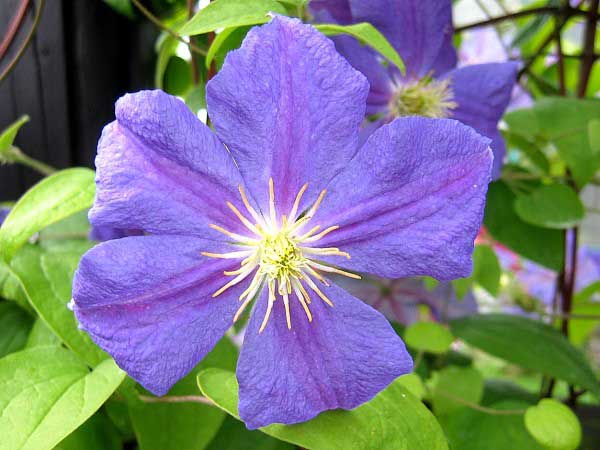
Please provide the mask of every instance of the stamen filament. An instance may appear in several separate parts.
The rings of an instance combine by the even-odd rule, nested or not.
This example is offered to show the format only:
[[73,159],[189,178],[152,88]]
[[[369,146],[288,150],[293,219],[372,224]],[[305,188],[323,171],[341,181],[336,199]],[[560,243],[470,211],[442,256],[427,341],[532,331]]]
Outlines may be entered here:
[[283,293],[283,301],[285,310],[286,318],[287,325],[288,329],[291,329],[291,320],[290,313],[289,298],[289,294],[285,293],[284,295]]
[[304,193],[307,189],[308,187],[308,183],[307,183],[302,186],[302,187],[298,193],[294,202],[292,209],[289,214],[290,220],[294,220],[298,210],[301,199]]
[[309,308],[307,303],[304,298],[302,291],[298,288],[297,284],[299,284],[299,282],[293,279],[292,286],[295,294],[302,306],[304,310],[309,321],[310,322],[312,322],[312,315]]
[[238,218],[249,230],[253,232],[257,235],[260,236],[261,234],[258,228],[253,224],[244,216],[240,213],[240,212],[230,201],[226,202],[227,205]]
[[314,227],[306,233],[298,238],[297,237],[298,242],[308,242],[307,239],[308,238],[314,233],[318,231],[321,227],[322,226],[317,225]]
[[242,200],[243,203],[247,210],[258,224],[261,222],[261,218],[259,214],[257,212],[250,204],[248,200],[242,185],[238,185],[238,189],[240,193]]
[[316,262],[312,260],[308,260],[308,264],[314,268],[322,271],[339,274],[350,278],[357,279],[361,279],[361,276],[356,274],[339,269],[331,266],[327,266]]
[[243,272],[227,283],[215,292],[212,296],[214,298],[216,297],[228,289],[244,280],[255,268],[256,267],[252,267]]
[[303,236],[300,240],[302,240],[304,244],[305,243],[312,242],[319,240],[331,232],[336,230],[340,228],[339,225],[335,225],[328,228],[324,230],[318,234],[313,236],[310,236],[310,231],[309,234],[308,232],[306,237]]
[[228,259],[238,259],[242,257],[248,256],[255,252],[253,250],[247,250],[243,251],[239,251],[224,253],[201,252],[202,255],[213,258]]
[[321,291],[308,275],[307,273],[304,279],[310,288],[327,304],[332,307],[334,306],[330,299]]
[[240,243],[247,243],[251,245],[258,245],[258,240],[253,238],[249,238],[229,231],[215,224],[210,224],[209,227],[235,240]]
[[299,247],[304,253],[320,255],[343,256],[350,260],[350,256],[347,252],[343,252],[336,248],[323,248],[303,247]]
[[268,284],[269,288],[269,294],[267,308],[263,321],[259,329],[259,335],[263,331],[267,324],[272,310],[273,304],[275,300],[274,285],[274,280],[269,280]]
[[276,219],[275,202],[274,183],[272,178],[270,178],[269,181],[269,205],[270,219],[272,227],[276,227]]
[[311,266],[307,264],[305,267],[306,270],[319,281],[326,286],[329,286],[329,284],[327,280],[320,274],[314,270]]
[[313,217],[318,209],[327,191],[324,189],[319,195],[316,201],[307,214],[307,216]]

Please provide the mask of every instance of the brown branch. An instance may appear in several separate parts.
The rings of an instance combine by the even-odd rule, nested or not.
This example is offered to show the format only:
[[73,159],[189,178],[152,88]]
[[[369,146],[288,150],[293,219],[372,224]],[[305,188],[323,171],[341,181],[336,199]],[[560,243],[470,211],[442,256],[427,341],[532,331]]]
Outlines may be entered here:
[[591,72],[595,61],[595,43],[597,23],[599,15],[598,14],[599,0],[592,0],[590,8],[587,15],[583,52],[583,59],[581,65],[578,89],[578,97],[585,97]]
[[17,12],[11,21],[7,33],[4,38],[0,44],[0,61],[3,57],[10,46],[22,23],[29,5],[29,0],[22,0],[17,11]]
[[207,51],[193,44],[191,40],[187,41],[180,35],[172,29],[163,24],[161,20],[157,17],[152,14],[147,8],[143,6],[139,0],[131,0],[138,10],[151,22],[156,26],[184,44],[188,45],[191,51],[202,55],[206,57]]
[[156,397],[143,395],[139,395],[139,399],[146,403],[199,403],[213,406],[215,405],[213,401],[206,397],[200,396],[189,395],[181,396],[168,396]]
[[565,68],[564,63],[564,57],[562,47],[562,41],[561,34],[557,27],[555,29],[555,37],[557,49],[557,66],[559,91],[558,92],[560,96],[566,96]]
[[37,9],[35,14],[33,23],[31,28],[23,44],[18,51],[14,59],[10,62],[6,68],[0,75],[0,82],[4,80],[16,65],[24,53],[31,41],[38,27],[44,5],[44,0],[39,0],[39,5]]
[[[532,15],[547,14],[552,14],[557,16],[562,15],[565,13],[564,9],[559,7],[545,6],[547,7],[540,7],[527,9],[513,13],[508,14],[469,24],[458,27],[455,27],[455,32],[458,33],[474,28],[483,27],[496,24],[502,22]],[[574,8],[569,7],[566,11],[569,16],[585,14],[585,12]]]
[[[195,52],[192,51],[193,37],[189,35],[189,41],[188,45],[190,50],[191,60],[191,64],[192,78],[195,86],[199,83],[199,74],[197,60]],[[194,15],[194,0],[187,0],[188,19],[191,19]]]

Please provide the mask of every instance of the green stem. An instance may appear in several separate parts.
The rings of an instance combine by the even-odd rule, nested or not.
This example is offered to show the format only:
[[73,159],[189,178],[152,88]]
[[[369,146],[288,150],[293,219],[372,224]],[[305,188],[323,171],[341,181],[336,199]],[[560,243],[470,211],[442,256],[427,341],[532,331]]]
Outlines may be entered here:
[[30,157],[24,153],[18,148],[13,146],[11,150],[12,150],[9,160],[12,163],[16,163],[21,164],[30,168],[46,176],[52,175],[57,172],[57,169],[40,161]]

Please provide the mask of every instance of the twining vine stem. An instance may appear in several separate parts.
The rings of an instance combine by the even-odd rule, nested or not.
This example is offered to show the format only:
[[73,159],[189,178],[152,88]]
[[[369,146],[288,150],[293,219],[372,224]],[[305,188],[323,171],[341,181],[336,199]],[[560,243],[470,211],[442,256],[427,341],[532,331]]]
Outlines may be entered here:
[[[0,82],[4,80],[16,65],[24,53],[32,39],[38,27],[40,21],[41,15],[44,5],[45,0],[39,0],[38,8],[35,13],[34,20],[28,35],[19,49],[16,55],[12,60],[7,66],[5,70],[0,74]],[[8,42],[8,47],[12,41],[12,37],[10,42]],[[15,18],[18,19],[18,14]]]
[[161,20],[155,16],[138,0],[131,0],[138,10],[151,22],[159,28],[171,35],[172,37],[189,46],[191,52],[206,56],[208,51],[199,47],[192,43],[190,38],[187,42],[182,35],[180,35],[172,29],[163,24]]
[[140,400],[145,403],[199,403],[214,406],[215,404],[213,401],[206,397],[202,396],[189,395],[181,396],[166,396],[158,397],[142,395],[138,395]]

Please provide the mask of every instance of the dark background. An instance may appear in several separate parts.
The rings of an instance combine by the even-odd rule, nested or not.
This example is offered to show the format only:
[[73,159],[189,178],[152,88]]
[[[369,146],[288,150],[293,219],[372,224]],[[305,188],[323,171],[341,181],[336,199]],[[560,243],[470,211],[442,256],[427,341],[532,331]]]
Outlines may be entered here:
[[[82,0],[46,0],[37,31],[27,49],[10,75],[0,83],[0,130],[26,113],[31,119],[20,131],[15,144],[29,155],[58,168],[76,165],[93,166],[96,145],[103,126],[112,120],[115,100],[125,92],[151,87],[154,62],[153,46],[157,33],[150,23],[130,20],[116,13],[102,1]],[[0,201],[14,200],[41,177],[29,168],[14,166],[0,166]],[[39,5],[39,0],[29,0],[29,6],[23,24],[7,53],[0,62],[1,73],[22,45],[32,25],[35,10]],[[20,5],[24,0],[0,0],[0,42],[4,36]]]

